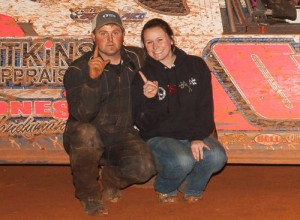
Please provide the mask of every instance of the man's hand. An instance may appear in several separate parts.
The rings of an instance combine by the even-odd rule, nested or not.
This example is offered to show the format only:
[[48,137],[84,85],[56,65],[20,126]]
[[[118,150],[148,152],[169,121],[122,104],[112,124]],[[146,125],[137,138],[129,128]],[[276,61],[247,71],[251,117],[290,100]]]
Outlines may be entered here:
[[144,82],[143,91],[144,95],[148,98],[154,98],[158,91],[158,82],[156,81],[148,81],[144,74],[140,71],[139,72],[139,73],[141,77]]
[[110,61],[111,60],[105,60],[105,61],[100,57],[99,56],[98,50],[98,46],[96,46],[94,52],[93,56],[90,60],[88,64],[89,66],[89,74],[90,78],[95,79],[99,77],[102,73],[105,67]]
[[195,140],[191,142],[191,149],[193,156],[196,161],[199,161],[203,159],[204,157],[203,148],[207,148],[205,149],[210,150],[209,146],[206,145],[203,141],[199,140]]

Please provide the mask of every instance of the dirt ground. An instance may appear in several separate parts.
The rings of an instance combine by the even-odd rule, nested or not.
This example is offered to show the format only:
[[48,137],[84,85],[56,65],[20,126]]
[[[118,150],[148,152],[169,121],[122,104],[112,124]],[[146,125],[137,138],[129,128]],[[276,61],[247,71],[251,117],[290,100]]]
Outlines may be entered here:
[[196,204],[188,204],[182,201],[176,204],[158,204],[157,196],[152,187],[151,182],[141,186],[133,186],[123,190],[122,199],[117,204],[105,202],[109,209],[109,215],[105,216],[91,217],[85,214],[78,200],[74,198],[74,191],[69,166],[16,166],[0,165],[0,220],[78,220],[91,219],[124,220],[191,220],[197,219],[208,220],[275,220],[279,219],[286,220],[300,220],[300,210],[299,206],[300,198],[300,166],[273,166],[227,165],[223,171],[212,178],[205,193],[203,200]]

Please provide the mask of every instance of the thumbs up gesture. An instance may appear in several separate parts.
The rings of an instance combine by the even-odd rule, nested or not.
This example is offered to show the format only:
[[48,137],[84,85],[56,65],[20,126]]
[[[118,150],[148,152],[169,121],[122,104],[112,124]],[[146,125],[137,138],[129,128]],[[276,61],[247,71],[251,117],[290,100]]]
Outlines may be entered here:
[[104,60],[100,57],[99,56],[98,50],[98,46],[96,46],[94,52],[92,60],[91,58],[88,64],[89,66],[89,74],[90,78],[95,79],[99,77],[102,73],[105,67],[109,62],[110,64],[110,60]]

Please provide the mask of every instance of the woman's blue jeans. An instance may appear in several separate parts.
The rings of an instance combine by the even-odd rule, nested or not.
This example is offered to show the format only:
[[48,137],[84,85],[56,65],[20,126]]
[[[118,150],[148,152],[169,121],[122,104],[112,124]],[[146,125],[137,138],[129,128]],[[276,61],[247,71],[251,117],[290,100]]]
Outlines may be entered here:
[[155,137],[148,140],[147,143],[150,147],[155,161],[156,168],[158,172],[154,185],[155,190],[161,193],[168,194],[173,194],[177,192],[177,190],[187,195],[201,195],[205,189],[208,182],[213,174],[221,170],[227,162],[227,158],[225,150],[219,141],[211,135],[203,140],[205,144],[209,146],[211,150],[204,149],[204,159],[197,162],[193,157],[190,147],[190,141],[186,140],[178,140],[173,138],[159,137]]

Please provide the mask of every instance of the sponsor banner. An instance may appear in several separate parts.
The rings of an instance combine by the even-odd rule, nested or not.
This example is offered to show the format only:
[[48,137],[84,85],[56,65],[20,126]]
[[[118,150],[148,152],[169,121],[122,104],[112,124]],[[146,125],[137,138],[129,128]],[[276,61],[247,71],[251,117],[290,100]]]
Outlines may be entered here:
[[0,142],[1,150],[10,149],[35,150],[37,149],[58,150],[62,150],[62,135],[68,115],[67,103],[65,99],[65,94],[63,86],[63,77],[66,70],[71,62],[84,53],[92,49],[93,45],[91,39],[53,38],[23,38],[15,39],[1,39],[0,44]]
[[242,146],[250,149],[300,149],[299,137],[300,129],[300,92],[299,88],[300,82],[300,60],[299,45],[295,43],[292,39],[280,38],[231,38],[213,39],[205,49],[203,54],[206,60],[212,68],[214,77],[213,81],[215,108],[215,118],[220,139],[227,149],[240,149]]
[[[97,7],[93,6],[95,7],[75,8],[70,9],[71,14],[70,15],[71,19],[75,20],[76,22],[83,23],[90,23],[97,14],[106,9],[106,7]],[[118,10],[117,10],[120,15],[121,18],[124,23],[124,25],[127,25],[129,21],[130,22],[143,22],[144,19],[146,15],[146,12],[128,12],[133,10],[132,8],[128,7],[123,7],[122,9]]]
[[295,132],[273,131],[261,131],[257,132],[249,131],[226,131],[222,130],[218,132],[219,137],[219,141],[221,141],[225,148],[225,149],[230,151],[233,150],[263,150],[277,151],[280,150],[294,151],[300,149],[300,132]]
[[[267,39],[263,38],[231,39],[213,39],[203,51],[204,58],[212,69],[215,109],[215,117],[219,138],[227,150],[296,150],[300,149],[300,93],[300,64],[299,45],[292,40],[283,38]],[[84,53],[91,50],[93,46],[91,39],[58,38],[17,38],[0,40],[0,141],[1,151],[18,150],[26,152],[33,152],[42,150],[49,155],[53,152],[59,152],[63,151],[62,136],[68,114],[63,85],[63,76],[70,63]]]

